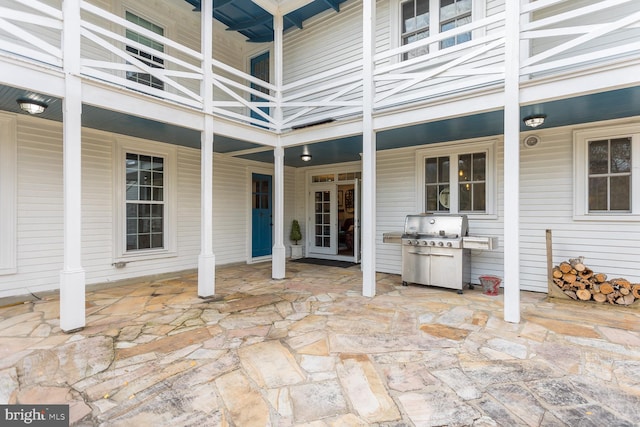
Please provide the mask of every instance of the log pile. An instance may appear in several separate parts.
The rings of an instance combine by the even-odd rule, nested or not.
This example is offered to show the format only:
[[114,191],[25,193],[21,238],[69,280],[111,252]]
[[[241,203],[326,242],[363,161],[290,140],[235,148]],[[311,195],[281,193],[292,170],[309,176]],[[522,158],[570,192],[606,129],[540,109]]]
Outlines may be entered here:
[[595,301],[601,303],[605,303],[623,305],[631,305],[635,300],[640,299],[640,284],[633,284],[623,278],[618,278],[608,279],[606,274],[602,273],[596,273],[584,265],[582,258],[563,261],[552,269],[552,280],[566,295],[575,300],[590,301]]

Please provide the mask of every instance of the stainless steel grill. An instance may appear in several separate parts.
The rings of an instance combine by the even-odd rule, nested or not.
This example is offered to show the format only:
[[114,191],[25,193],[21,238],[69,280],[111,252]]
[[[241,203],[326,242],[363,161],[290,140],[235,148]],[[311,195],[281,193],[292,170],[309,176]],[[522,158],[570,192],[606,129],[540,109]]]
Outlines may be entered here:
[[470,250],[464,248],[463,239],[468,233],[468,218],[464,215],[415,214],[406,216],[404,231],[401,237],[402,249],[402,285],[413,283],[455,289],[460,293],[465,285],[474,288],[470,283]]

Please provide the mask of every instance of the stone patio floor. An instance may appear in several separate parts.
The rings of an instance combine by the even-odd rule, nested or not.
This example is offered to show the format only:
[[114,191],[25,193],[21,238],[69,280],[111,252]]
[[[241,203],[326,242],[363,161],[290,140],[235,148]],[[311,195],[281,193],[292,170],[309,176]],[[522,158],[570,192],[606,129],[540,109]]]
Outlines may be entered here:
[[219,267],[216,273],[216,296],[208,301],[198,298],[195,274],[87,291],[87,326],[77,333],[65,334],[59,328],[57,294],[41,295],[39,300],[10,304],[0,308],[0,403],[69,403],[72,425],[85,426],[595,426],[640,426],[640,315],[637,310],[546,299],[546,294],[521,292],[522,323],[503,322],[502,296],[487,296],[477,287],[459,296],[456,291],[416,285],[402,287],[399,275],[378,274],[376,298],[361,297],[361,275],[358,267],[336,268],[289,262],[286,280],[270,280],[271,263]]

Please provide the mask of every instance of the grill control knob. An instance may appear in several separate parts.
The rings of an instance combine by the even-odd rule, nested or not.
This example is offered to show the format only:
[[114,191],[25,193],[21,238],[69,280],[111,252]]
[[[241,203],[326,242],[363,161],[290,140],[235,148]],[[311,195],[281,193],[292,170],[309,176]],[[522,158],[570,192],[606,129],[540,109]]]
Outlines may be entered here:
[[451,242],[447,242],[447,247],[452,247],[452,243]]
[[427,245],[428,244],[426,240],[425,240],[420,243],[423,245]]
[[438,242],[438,246],[443,246],[443,242]]
[[435,241],[430,241],[430,245],[433,246],[435,246]]

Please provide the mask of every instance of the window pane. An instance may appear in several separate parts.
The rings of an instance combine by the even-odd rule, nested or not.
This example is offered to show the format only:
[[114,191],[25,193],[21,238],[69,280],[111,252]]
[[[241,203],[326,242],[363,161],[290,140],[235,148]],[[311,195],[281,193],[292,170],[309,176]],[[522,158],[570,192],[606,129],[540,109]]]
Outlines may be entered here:
[[458,165],[459,163],[459,172],[458,170],[459,181],[471,181],[471,154],[466,154],[468,155],[463,155],[459,156]]
[[615,139],[611,140],[611,173],[631,172],[631,138],[622,138],[620,139]]
[[608,140],[602,141],[593,141],[589,142],[589,174],[604,174],[608,173]]
[[473,156],[473,178],[472,176],[473,181],[485,181],[486,177],[486,153],[475,153]]
[[485,189],[486,187],[485,183],[477,183],[473,185],[473,211],[482,212],[486,211],[486,193]]
[[129,200],[139,200],[139,193],[138,195],[139,187],[136,185],[127,185],[126,192],[126,199]]
[[610,210],[625,211],[630,211],[630,176],[625,176],[611,177],[610,185],[611,199]]
[[442,185],[444,186],[440,186],[440,189],[438,197],[439,201],[438,211],[449,211],[450,207],[450,194],[449,185]]
[[426,191],[426,196],[425,211],[436,211],[438,206],[438,195],[437,186],[427,186]]
[[425,162],[425,169],[426,183],[436,183],[437,181],[437,158],[428,158]]
[[459,184],[459,211],[468,211],[472,210],[472,188],[471,184]]
[[438,158],[439,165],[438,170],[438,181],[441,182],[449,182],[449,157],[442,157]]
[[602,211],[607,210],[607,177],[597,177],[595,178],[589,178],[589,211]]

